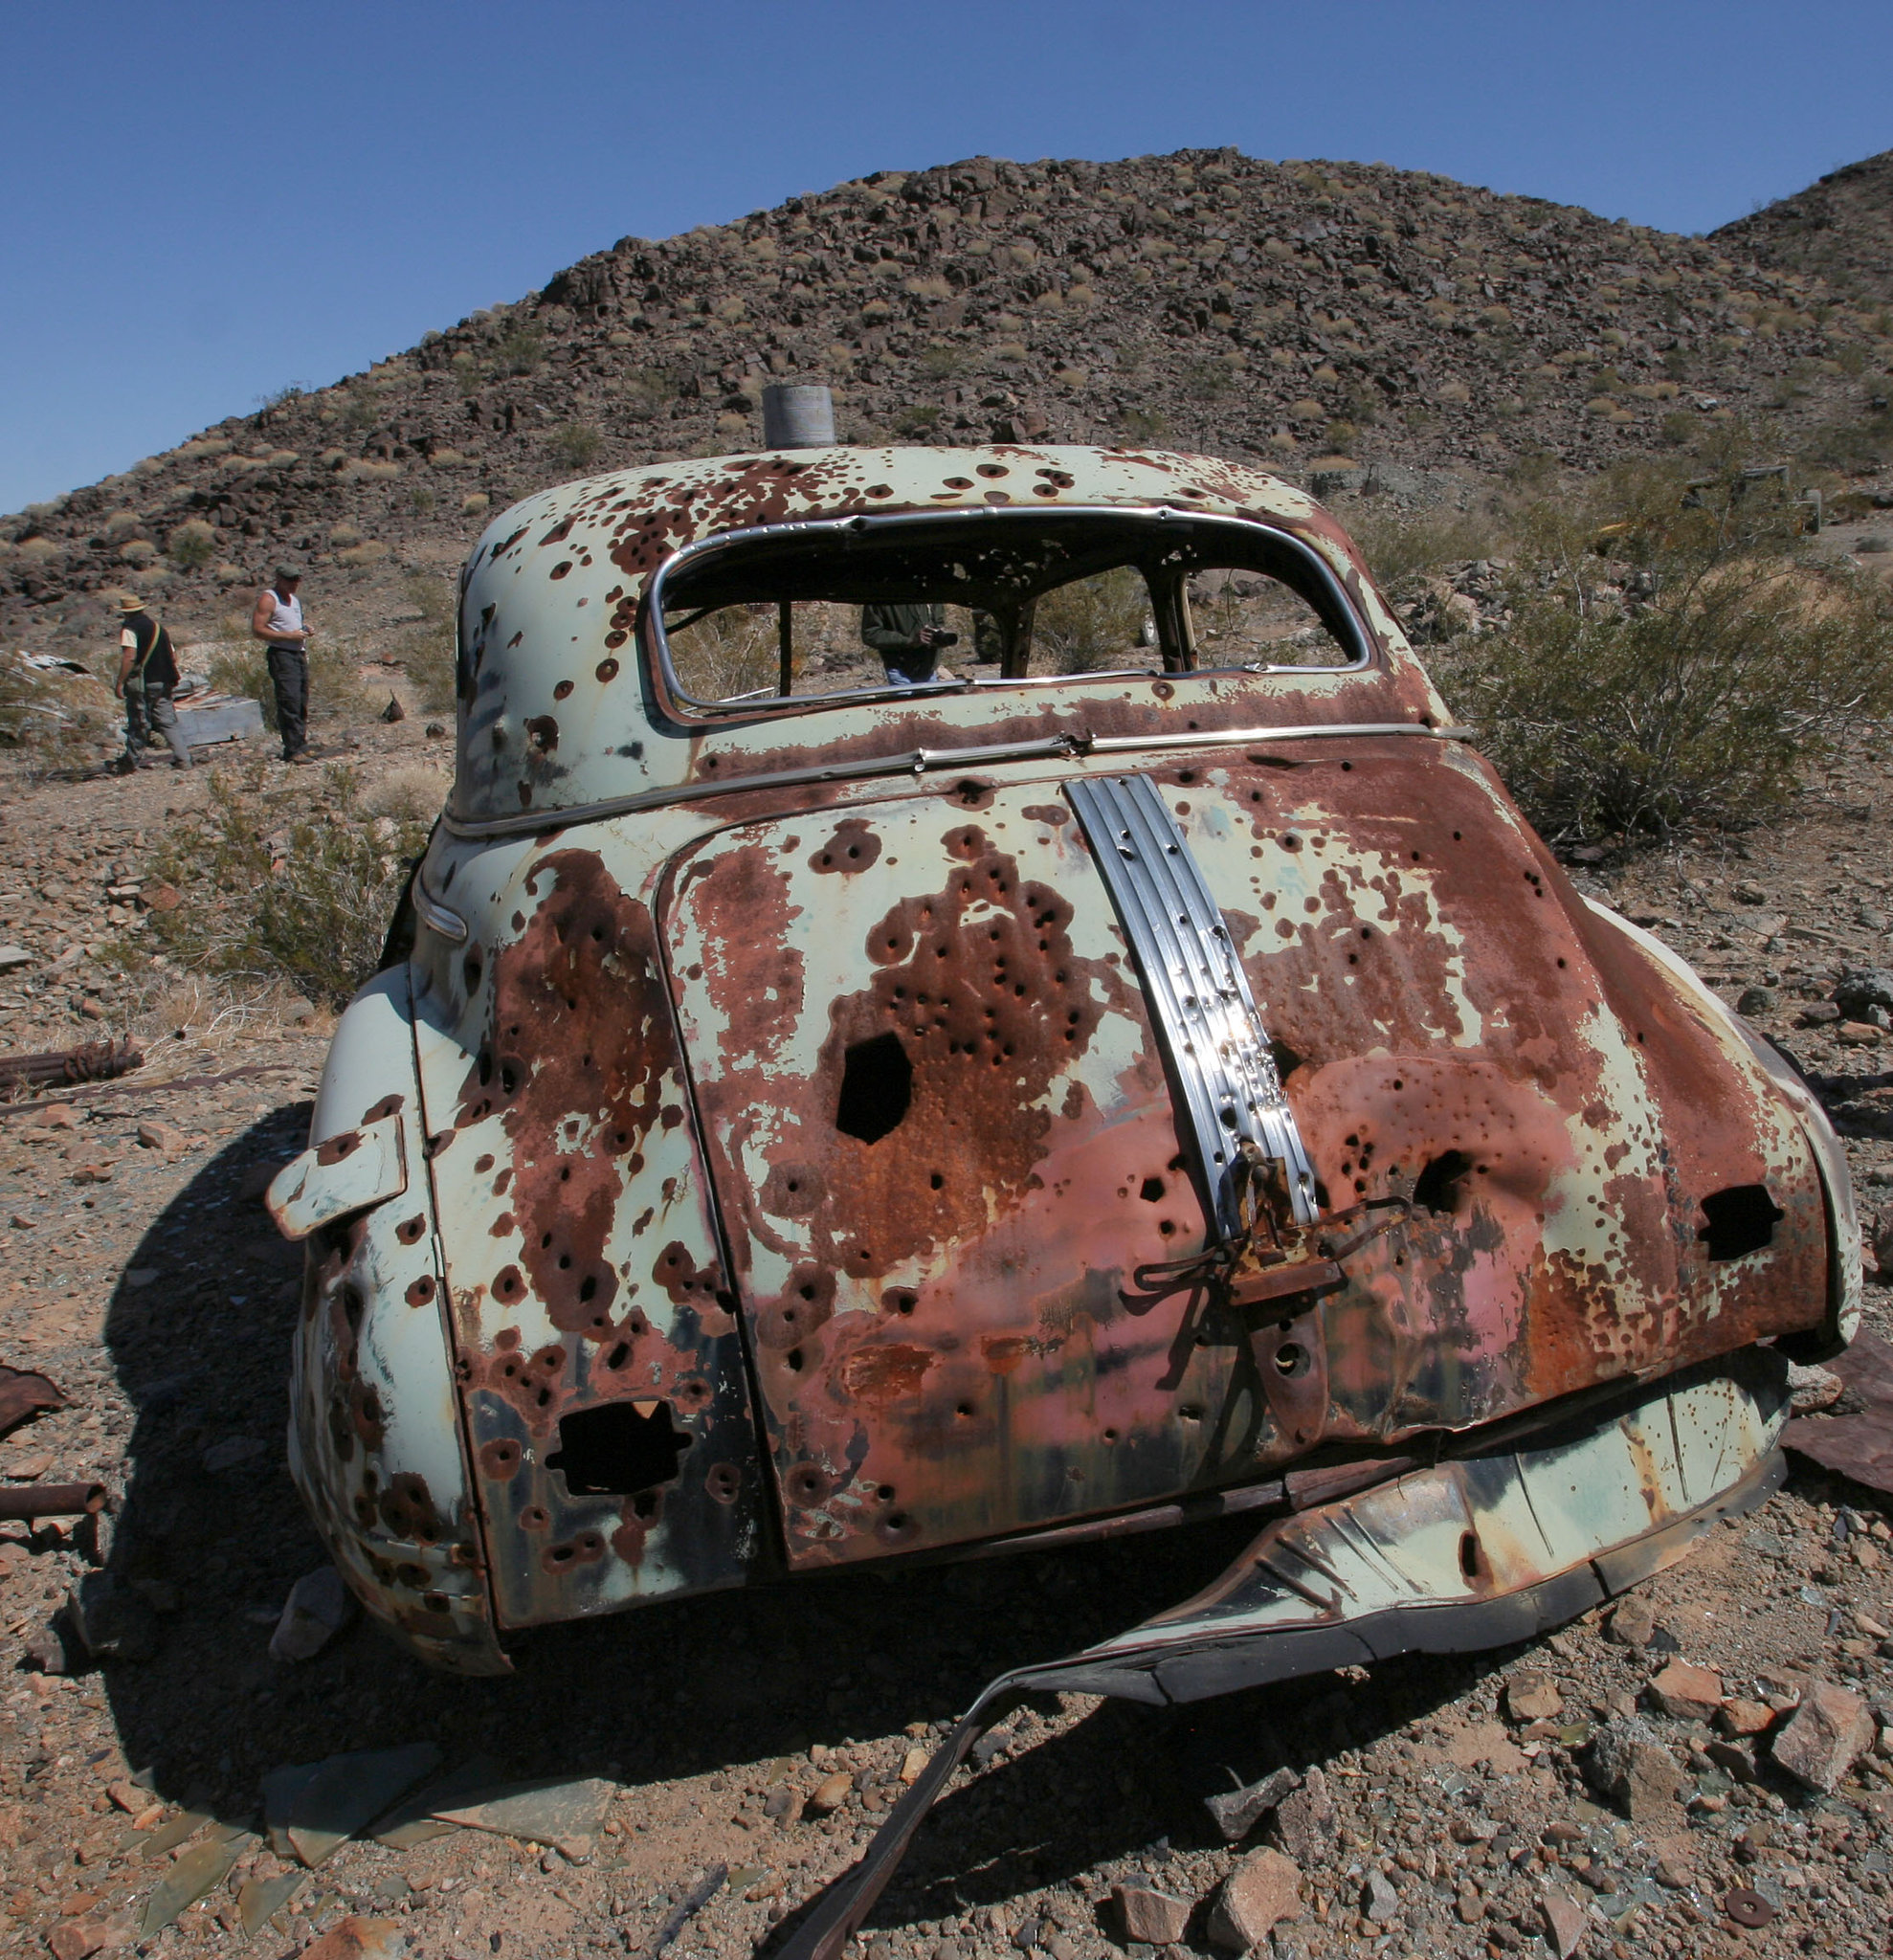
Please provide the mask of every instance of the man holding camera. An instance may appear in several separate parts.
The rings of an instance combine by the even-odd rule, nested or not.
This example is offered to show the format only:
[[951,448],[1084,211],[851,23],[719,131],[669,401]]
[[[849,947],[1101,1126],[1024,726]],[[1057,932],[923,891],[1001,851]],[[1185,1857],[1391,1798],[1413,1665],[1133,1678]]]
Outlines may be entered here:
[[889,687],[924,684],[935,679],[939,651],[957,643],[958,635],[945,628],[945,606],[932,602],[917,604],[866,605],[861,612],[861,639],[881,658]]

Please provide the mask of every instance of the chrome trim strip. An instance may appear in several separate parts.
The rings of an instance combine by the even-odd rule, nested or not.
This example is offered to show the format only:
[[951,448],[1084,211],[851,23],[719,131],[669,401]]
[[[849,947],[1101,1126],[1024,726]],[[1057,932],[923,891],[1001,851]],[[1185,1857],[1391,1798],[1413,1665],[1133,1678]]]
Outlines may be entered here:
[[464,819],[447,812],[439,821],[450,835],[468,840],[489,840],[578,827],[621,815],[739,793],[905,774],[917,775],[1020,760],[1139,752],[1181,747],[1243,746],[1325,738],[1418,736],[1440,740],[1467,740],[1472,731],[1459,727],[1436,728],[1418,723],[1295,725],[1146,736],[1103,737],[1066,733],[1034,742],[906,751],[891,756],[697,782],[578,805],[485,819]]
[[1156,784],[1147,775],[1071,780],[1065,787],[1141,970],[1153,1020],[1183,1098],[1213,1204],[1215,1236],[1232,1238],[1244,1229],[1239,1188],[1233,1175],[1237,1139],[1249,1140],[1283,1168],[1294,1217],[1311,1225],[1318,1215],[1314,1172],[1276,1069],[1267,1036],[1222,913]]
[[[1261,534],[1301,559],[1327,591],[1339,616],[1347,621],[1354,641],[1354,658],[1339,664],[1264,670],[1315,675],[1359,672],[1372,664],[1375,643],[1371,632],[1330,564],[1304,539],[1284,525],[1167,504],[1073,504],[1039,507],[947,507],[823,519],[805,519],[712,534],[683,546],[661,563],[649,581],[642,608],[663,682],[675,701],[703,715],[768,711],[752,697],[710,702],[688,694],[677,676],[663,621],[666,585],[688,562],[760,540],[865,533],[918,525],[1043,522],[1085,516],[1208,525]],[[887,697],[885,687],[773,698],[783,706],[845,705]],[[957,679],[902,690],[903,695],[959,691],[969,683]],[[1070,676],[1025,677],[977,685],[1028,685],[1070,680]],[[1239,666],[1233,668],[1201,667],[1171,679],[1190,679],[1255,670]]]
[[438,936],[455,945],[464,943],[469,936],[469,924],[457,913],[442,904],[428,892],[423,878],[417,874],[413,880],[412,892],[416,913],[422,924]]

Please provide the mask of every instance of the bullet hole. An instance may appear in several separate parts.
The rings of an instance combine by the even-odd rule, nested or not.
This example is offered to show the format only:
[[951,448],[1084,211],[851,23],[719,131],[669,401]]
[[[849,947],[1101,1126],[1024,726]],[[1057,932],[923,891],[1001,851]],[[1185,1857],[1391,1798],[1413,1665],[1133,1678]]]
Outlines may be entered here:
[[1765,1187],[1758,1184],[1727,1189],[1704,1197],[1702,1207],[1707,1225],[1697,1236],[1705,1244],[1707,1259],[1714,1261],[1737,1258],[1771,1245],[1775,1224],[1787,1214],[1772,1202]]
[[1458,1210],[1463,1196],[1462,1181],[1474,1168],[1473,1159],[1461,1150],[1449,1149],[1428,1162],[1414,1182],[1414,1202],[1435,1215],[1450,1215]]
[[1310,1354],[1305,1348],[1296,1342],[1284,1342],[1277,1348],[1274,1358],[1274,1365],[1279,1373],[1288,1380],[1301,1379],[1308,1373],[1312,1364]]
[[1143,1201],[1150,1203],[1160,1202],[1165,1195],[1166,1187],[1161,1177],[1152,1175],[1145,1177],[1140,1187],[1139,1195]]
[[846,1052],[835,1118],[836,1130],[871,1145],[895,1129],[906,1116],[912,1100],[912,1066],[898,1036],[889,1033],[851,1045]]
[[644,1403],[626,1400],[610,1402],[568,1414],[559,1422],[559,1449],[546,1459],[546,1468],[561,1471],[571,1495],[630,1495],[671,1482],[678,1475],[679,1459],[694,1438],[676,1428],[671,1404],[665,1400]]
[[1459,1542],[1459,1565],[1463,1577],[1469,1582],[1476,1581],[1480,1575],[1481,1564],[1481,1546],[1477,1533],[1470,1529],[1461,1534]]
[[740,1491],[741,1476],[736,1465],[728,1461],[722,1461],[712,1466],[704,1477],[704,1488],[713,1501],[726,1504],[734,1502]]

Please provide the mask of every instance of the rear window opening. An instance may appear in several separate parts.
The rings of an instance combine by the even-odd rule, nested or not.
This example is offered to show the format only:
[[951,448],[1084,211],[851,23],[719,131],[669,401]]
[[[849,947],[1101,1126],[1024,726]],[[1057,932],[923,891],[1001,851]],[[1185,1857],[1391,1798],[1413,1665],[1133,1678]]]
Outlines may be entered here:
[[780,701],[1124,674],[1327,671],[1365,665],[1370,655],[1366,635],[1328,566],[1301,540],[1259,524],[1159,510],[962,512],[838,520],[731,534],[685,548],[653,579],[644,624],[670,691],[697,707],[753,708]]

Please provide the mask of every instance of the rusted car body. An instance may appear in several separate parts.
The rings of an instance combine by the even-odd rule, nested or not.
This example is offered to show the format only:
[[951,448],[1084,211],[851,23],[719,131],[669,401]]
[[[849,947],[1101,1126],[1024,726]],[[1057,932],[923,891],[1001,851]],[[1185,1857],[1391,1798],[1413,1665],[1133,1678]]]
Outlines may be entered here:
[[[1793,1073],[1663,947],[1574,890],[1433,689],[1346,535],[1313,500],[1260,472],[1198,457],[1006,447],[805,451],[631,469],[531,498],[487,528],[462,579],[457,787],[412,886],[412,947],[344,1015],[302,1157],[271,1200],[311,1252],[292,1398],[294,1473],[339,1566],[373,1614],[439,1665],[496,1672],[523,1630],[695,1591],[1256,1510],[1262,1536],[1218,1589],[1045,1680],[1174,1699],[1405,1645],[1481,1645],[1570,1614],[1669,1557],[1705,1519],[1764,1490],[1783,1405],[1781,1355],[1844,1341],[1859,1311],[1858,1234],[1840,1148]],[[882,673],[863,621],[944,620],[931,672]]]

